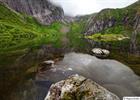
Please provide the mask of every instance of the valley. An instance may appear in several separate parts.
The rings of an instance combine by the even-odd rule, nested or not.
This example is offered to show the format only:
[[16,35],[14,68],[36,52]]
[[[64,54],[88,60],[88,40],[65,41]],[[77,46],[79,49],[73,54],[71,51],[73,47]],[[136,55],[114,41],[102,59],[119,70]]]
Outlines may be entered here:
[[[48,1],[44,0],[42,2],[35,0],[24,0],[24,2],[21,0],[0,0],[0,72],[0,89],[1,95],[0,93],[1,100],[30,100],[44,100],[44,97],[48,87],[38,91],[38,86],[34,85],[39,79],[39,86],[43,84],[53,84],[51,83],[40,83],[40,80],[49,77],[50,80],[54,78],[53,83],[61,80],[72,74],[77,74],[78,73],[99,83],[107,88],[109,86],[101,82],[103,79],[103,73],[111,73],[118,69],[110,65],[107,66],[113,67],[112,71],[106,72],[107,71],[106,65],[102,62],[107,59],[114,60],[121,62],[123,64],[120,66],[127,66],[133,70],[131,74],[137,77],[140,77],[140,12],[140,1],[137,2],[127,7],[120,9],[105,9],[98,13],[93,14],[84,16],[69,17],[64,15],[63,9],[54,5]],[[37,79],[38,75],[38,69],[42,61],[52,60],[57,62],[55,65],[58,72],[54,73],[60,77],[58,78],[54,76],[49,71],[49,76],[44,69],[45,74]],[[98,59],[99,63],[99,67],[106,68],[103,72],[99,72],[102,71],[96,67],[94,73],[88,74],[92,69],[91,66],[85,66],[88,68],[86,69],[81,65],[82,61],[80,59],[84,59],[88,62],[89,58],[93,60],[93,62]],[[101,48],[106,49],[110,51],[110,55],[108,57],[99,59],[89,56],[93,55],[91,51],[94,48]],[[66,63],[70,63],[70,69],[72,66],[75,71],[71,71],[67,73],[63,77],[62,70],[58,69],[65,69]],[[136,86],[131,86],[133,92],[137,95],[139,95],[139,88],[135,90]],[[118,74],[113,74],[116,79],[114,83],[116,86],[118,79]],[[139,79],[135,78],[137,88],[140,86]],[[98,78],[90,77],[91,74],[96,75],[94,74],[101,76]],[[40,99],[36,99],[35,95],[39,96]],[[72,57],[70,52],[75,52]],[[123,94],[119,94],[119,98],[123,96]],[[123,73],[120,75],[124,76],[127,74]],[[125,85],[120,83],[125,81],[123,80],[118,84]],[[78,65],[80,68],[75,69]],[[120,67],[118,63],[114,63],[117,65]],[[129,85],[125,88],[129,89]],[[77,63],[72,63],[77,60]],[[112,64],[112,61],[107,62]],[[106,81],[111,83],[113,81]],[[69,58],[68,62],[66,58]],[[102,78],[101,81],[98,79]],[[115,92],[113,90],[110,92]],[[40,91],[44,92],[39,93]]]

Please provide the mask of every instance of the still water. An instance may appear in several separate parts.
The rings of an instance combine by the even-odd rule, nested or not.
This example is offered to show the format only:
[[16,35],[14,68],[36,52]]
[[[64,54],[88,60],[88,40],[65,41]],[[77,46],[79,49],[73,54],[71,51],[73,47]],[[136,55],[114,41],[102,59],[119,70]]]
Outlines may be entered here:
[[117,95],[121,98],[124,96],[140,96],[140,78],[127,66],[115,60],[108,60],[110,59],[102,60],[97,58],[93,56],[87,54],[77,53],[69,53],[65,55],[63,60],[55,64],[55,65],[52,69],[45,71],[41,74],[38,74],[36,75],[35,86],[37,90],[36,97],[37,100],[43,100],[43,99],[46,95],[50,85],[63,79],[64,79],[73,74],[77,74],[82,75],[86,77],[91,79],[99,84]]

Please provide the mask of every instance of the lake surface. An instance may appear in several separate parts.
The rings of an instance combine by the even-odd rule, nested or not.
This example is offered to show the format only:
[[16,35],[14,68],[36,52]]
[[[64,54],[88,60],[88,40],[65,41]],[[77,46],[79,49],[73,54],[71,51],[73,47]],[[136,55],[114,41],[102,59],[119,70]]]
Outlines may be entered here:
[[[35,81],[37,82],[36,86],[38,87],[39,93],[38,98],[37,100],[43,100],[41,98],[46,96],[48,87],[49,86],[53,83],[57,82],[68,77],[69,76],[73,74],[77,74],[82,75],[86,77],[91,79],[99,84],[117,95],[121,98],[124,96],[140,96],[140,78],[127,66],[115,60],[107,60],[109,59],[103,60],[99,59],[93,56],[87,54],[77,53],[70,53],[65,55],[63,60],[55,64],[55,67],[40,74],[37,74],[36,79]],[[41,88],[44,87],[45,87],[46,90],[45,91]],[[41,97],[39,97],[40,94]]]
[[[59,81],[66,78],[71,75],[74,74],[79,74],[91,79],[112,92],[116,94],[120,97],[127,96],[140,96],[140,78],[133,71],[135,71],[139,76],[140,68],[140,63],[139,58],[136,59],[132,56],[130,57],[125,54],[122,54],[114,53],[113,56],[111,55],[110,59],[117,59],[115,60],[104,59],[99,59],[93,56],[87,54],[77,53],[73,53],[75,52],[71,53],[65,54],[64,58],[60,61],[55,64],[55,67],[40,74],[38,73],[35,75],[34,73],[37,66],[39,62],[45,61],[43,60],[42,60],[38,62],[36,60],[34,61],[29,57],[24,62],[28,61],[28,62],[32,64],[26,64],[20,63],[22,64],[14,68],[14,61],[23,55],[24,54],[13,55],[9,55],[9,54],[1,56],[0,59],[0,69],[1,67],[0,78],[1,82],[0,83],[1,100],[43,100],[47,93],[51,84]],[[125,65],[121,63],[125,63],[127,65]],[[130,68],[134,69],[132,71]]]

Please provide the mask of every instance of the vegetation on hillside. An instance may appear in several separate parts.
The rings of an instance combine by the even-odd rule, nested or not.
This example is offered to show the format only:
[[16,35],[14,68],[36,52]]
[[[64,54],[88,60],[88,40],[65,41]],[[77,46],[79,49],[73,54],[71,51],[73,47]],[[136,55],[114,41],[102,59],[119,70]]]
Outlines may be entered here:
[[86,43],[84,39],[84,34],[80,34],[83,32],[84,28],[84,24],[79,22],[80,23],[77,22],[75,22],[70,25],[71,30],[70,28],[71,31],[67,34],[67,36],[69,39],[70,43],[68,44],[70,48],[73,48],[82,49],[80,48],[84,49],[86,45]]
[[97,33],[91,36],[86,36],[86,38],[91,39],[95,40],[93,41],[106,42],[119,41],[121,41],[125,39],[129,39],[129,38],[124,36],[120,34],[105,34]]
[[[26,15],[18,13],[9,8],[2,4],[0,4],[0,69],[2,73],[0,86],[2,86],[2,88],[1,92],[4,98],[8,98],[11,94],[11,93],[15,93],[16,95],[15,89],[17,89],[22,86],[32,72],[28,72],[31,68],[31,70],[36,68],[38,63],[37,61],[31,62],[26,66],[22,63],[22,67],[18,65],[18,68],[13,67],[13,65],[17,59],[23,55],[27,52],[28,48],[32,48],[36,50],[40,45],[46,44],[50,44],[54,46],[59,48],[63,46],[62,40],[65,36],[67,38],[68,42],[65,46],[66,47],[74,49],[82,50],[87,49],[86,46],[87,45],[85,41],[84,40],[84,36],[85,35],[81,34],[84,30],[87,21],[91,15],[85,17],[84,15],[82,19],[72,23],[69,25],[67,25],[70,29],[68,33],[64,34],[61,30],[61,28],[65,25],[59,22],[54,23],[49,26],[45,26],[40,24],[31,16]],[[132,32],[132,28],[131,23],[133,23],[132,17],[133,18],[136,11],[135,7],[139,7],[137,6],[132,6],[134,7],[133,11],[131,7],[126,8],[122,9],[116,9],[114,10],[110,9],[104,10],[100,13],[91,16],[97,16],[97,19],[100,19],[113,17],[118,20],[116,21],[118,22],[114,27],[108,28],[99,33],[96,34],[91,36],[85,37],[88,38],[93,39],[93,40],[106,43],[111,43],[113,47],[122,46],[125,48],[128,48],[129,40],[128,38],[130,38]],[[111,52],[110,58],[116,59],[124,63],[133,68],[138,75],[140,75],[139,66],[139,57],[129,56],[126,55],[128,54],[119,54],[121,53],[117,51],[115,52]],[[121,23],[123,16],[128,14],[130,17],[130,24],[129,24],[125,26]],[[138,40],[140,41],[140,37]]]
[[[95,41],[100,42],[107,42],[114,48],[119,47],[120,49],[125,48],[128,52],[129,50],[131,41],[129,40],[132,40],[132,34],[134,31],[134,27],[136,15],[140,12],[139,5],[140,7],[140,1],[137,1],[137,2],[127,7],[120,9],[105,9],[100,12],[95,15],[97,16],[94,16],[95,22],[96,20],[103,21],[109,21],[107,20],[114,22],[112,23],[116,23],[111,27],[107,28],[105,28],[101,31],[90,36],[85,37],[88,38],[89,38]],[[136,41],[137,45],[140,44],[140,38],[138,33]],[[127,37],[130,39],[122,39],[119,37]],[[93,22],[94,24],[94,21]]]
[[[48,26],[45,26],[38,23],[33,17],[26,15],[18,13],[14,11],[9,8],[5,7],[5,5],[1,4],[0,5],[0,44],[0,52],[3,51],[8,51],[20,49],[24,49],[28,47],[33,48],[39,46],[43,44],[51,44],[55,47],[61,47],[62,45],[61,40],[64,34],[61,31],[61,29],[64,24],[60,23],[61,22],[56,22]],[[79,47],[80,44],[81,45],[82,37],[81,33],[83,28],[81,23],[74,23],[70,25],[69,24],[70,30],[67,37],[69,38],[71,42],[70,42],[69,46],[72,47]]]
[[66,26],[66,25],[62,23],[58,22],[52,23],[52,24],[48,26],[42,25],[38,22],[31,16],[30,16],[23,14],[18,13],[9,8],[2,4],[0,4],[0,57],[0,67],[3,66],[10,65],[8,64],[13,64],[16,59],[20,56],[27,52],[28,48],[36,49],[42,45],[47,44],[52,45],[57,48],[61,48],[63,45],[62,40],[65,35],[67,35],[66,36],[70,42],[67,44],[65,44],[65,47],[72,48],[81,49],[79,48],[84,48],[85,44],[84,46],[85,43],[83,39],[83,35],[81,34],[84,28],[83,28],[84,23],[81,24],[81,22],[73,22],[72,24],[68,25],[67,26],[71,28],[70,29],[69,32],[65,34],[61,31],[63,26]]
[[34,47],[39,45],[43,43],[51,43],[55,46],[56,46],[60,45],[59,41],[61,37],[61,34],[60,29],[62,25],[61,23],[57,22],[56,22],[49,26],[44,26],[38,23],[33,17],[21,14],[18,13],[14,11],[9,8],[6,7],[2,4],[0,4],[0,39],[0,51],[4,51],[17,49],[29,47]]

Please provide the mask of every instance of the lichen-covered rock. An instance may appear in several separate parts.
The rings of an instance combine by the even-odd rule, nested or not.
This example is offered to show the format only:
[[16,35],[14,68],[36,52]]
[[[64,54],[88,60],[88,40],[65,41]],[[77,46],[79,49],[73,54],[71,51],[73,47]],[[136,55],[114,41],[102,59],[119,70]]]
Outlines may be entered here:
[[52,85],[45,99],[46,100],[120,100],[117,96],[107,90],[96,83],[89,79],[86,79],[85,77],[77,75],[74,75],[65,80],[63,80],[57,83]]

